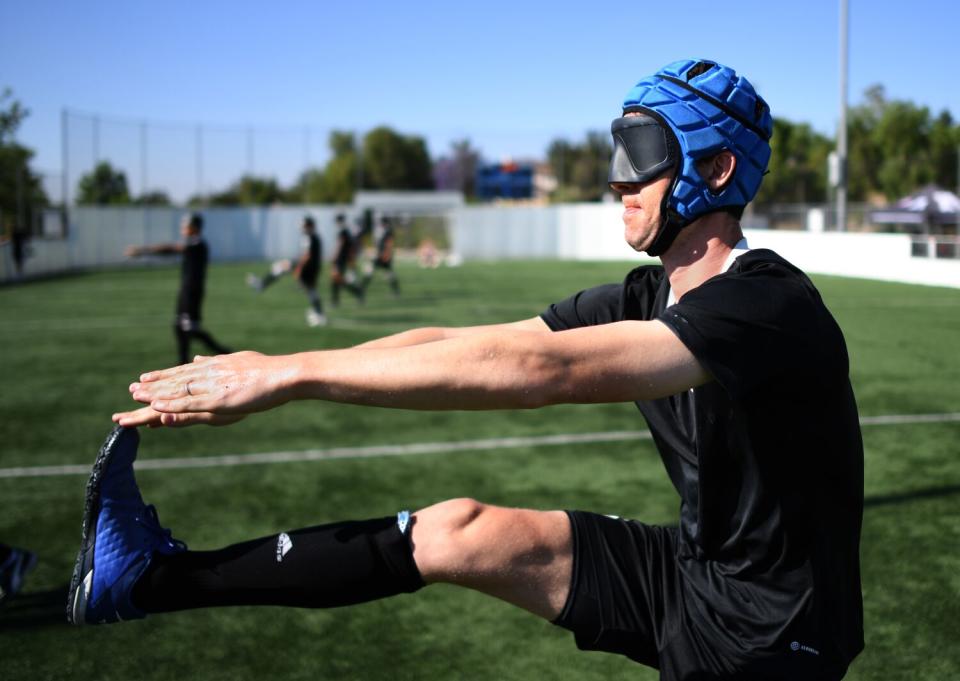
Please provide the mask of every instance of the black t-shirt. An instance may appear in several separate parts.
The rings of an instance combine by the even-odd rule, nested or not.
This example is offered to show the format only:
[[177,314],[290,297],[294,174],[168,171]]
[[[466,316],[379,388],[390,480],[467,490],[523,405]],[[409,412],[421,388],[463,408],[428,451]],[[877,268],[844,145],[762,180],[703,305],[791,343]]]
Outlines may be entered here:
[[353,241],[351,234],[347,228],[342,228],[337,235],[337,250],[334,256],[334,262],[337,269],[342,270],[346,268],[352,255]]
[[304,234],[302,241],[303,250],[309,255],[300,270],[300,279],[307,280],[315,279],[320,270],[322,259],[322,244],[319,236],[315,233]]
[[863,452],[856,404],[848,376],[848,357],[842,333],[806,275],[769,250],[753,250],[737,258],[730,269],[686,293],[679,302],[667,308],[669,283],[661,266],[635,268],[621,284],[591,288],[548,308],[541,316],[553,331],[625,320],[659,320],[670,328],[716,380],[671,397],[636,403],[648,424],[668,474],[681,499],[677,560],[685,595],[682,606],[689,616],[712,627],[731,651],[769,650],[794,642],[847,664],[863,647],[859,544],[863,505]]
[[178,314],[188,314],[195,319],[200,319],[200,309],[204,293],[206,269],[209,258],[209,253],[207,244],[200,236],[187,238],[182,256],[180,292],[178,298]]
[[393,254],[393,248],[394,232],[391,226],[383,229],[377,244],[377,258],[378,262],[386,264],[392,262]]

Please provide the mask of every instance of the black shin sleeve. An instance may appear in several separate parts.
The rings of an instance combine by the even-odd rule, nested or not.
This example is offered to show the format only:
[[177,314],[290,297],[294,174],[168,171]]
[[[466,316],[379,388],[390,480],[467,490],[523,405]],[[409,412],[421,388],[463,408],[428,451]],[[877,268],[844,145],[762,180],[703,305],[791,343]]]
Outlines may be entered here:
[[136,584],[132,595],[134,603],[147,612],[163,612],[215,606],[244,605],[275,605],[315,608],[338,607],[415,591],[425,585],[415,563],[406,525],[402,532],[395,517],[371,520],[343,522],[303,529],[237,544],[217,551],[180,553],[170,556],[156,555],[148,569]]

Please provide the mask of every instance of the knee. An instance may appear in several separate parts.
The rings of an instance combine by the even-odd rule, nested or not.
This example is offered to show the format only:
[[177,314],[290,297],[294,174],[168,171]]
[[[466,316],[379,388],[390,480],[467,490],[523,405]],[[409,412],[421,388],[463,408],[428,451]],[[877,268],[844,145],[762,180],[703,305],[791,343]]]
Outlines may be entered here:
[[436,535],[442,535],[448,540],[467,531],[479,521],[487,506],[471,498],[459,498],[439,503],[417,514],[418,518],[422,514],[427,515],[425,522],[431,526],[431,531]]
[[451,572],[457,572],[460,566],[474,562],[481,543],[482,532],[478,531],[483,522],[484,514],[489,507],[473,499],[463,498],[442,502],[417,512],[414,516],[412,538],[415,560],[425,579],[441,578]]

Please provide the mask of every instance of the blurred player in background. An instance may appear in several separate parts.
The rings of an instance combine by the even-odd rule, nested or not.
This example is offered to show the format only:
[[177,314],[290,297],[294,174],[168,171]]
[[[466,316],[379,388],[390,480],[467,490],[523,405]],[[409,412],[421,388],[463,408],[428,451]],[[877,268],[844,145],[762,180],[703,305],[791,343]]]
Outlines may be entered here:
[[215,354],[229,354],[232,350],[218,342],[201,325],[201,311],[205,290],[206,273],[209,260],[209,248],[202,235],[203,217],[198,213],[189,213],[182,218],[180,228],[183,242],[140,246],[129,246],[126,250],[127,257],[139,257],[147,255],[182,255],[180,287],[178,293],[174,328],[180,364],[190,361],[190,339],[201,340]]
[[340,289],[345,288],[362,303],[364,299],[363,290],[356,282],[356,276],[353,269],[356,255],[355,251],[356,243],[350,231],[345,215],[339,213],[336,217],[336,227],[337,231],[331,270],[331,293],[332,303],[335,307],[339,305],[340,299]]
[[372,262],[367,265],[367,270],[361,286],[365,292],[378,269],[383,271],[387,279],[393,294],[398,297],[400,290],[396,274],[393,269],[393,261],[395,246],[395,234],[391,218],[382,216],[378,226],[374,231],[374,238],[376,245],[376,253]]
[[21,588],[25,577],[36,566],[37,558],[35,554],[24,549],[16,548],[0,543],[0,607],[8,602]]
[[272,263],[270,271],[261,278],[251,273],[247,273],[247,283],[256,290],[261,292],[284,275],[292,271],[295,277],[310,301],[310,307],[307,311],[307,323],[311,326],[322,326],[327,324],[327,319],[324,313],[322,302],[317,289],[317,281],[322,268],[323,251],[322,240],[316,229],[316,224],[313,216],[307,215],[303,220],[301,227],[303,234],[301,255],[295,265],[288,259],[278,260]]
[[23,278],[24,263],[28,249],[29,233],[25,228],[15,225],[9,227],[9,231],[0,241],[0,245],[9,243],[11,247],[11,254],[14,265],[14,279],[19,280]]
[[[663,266],[645,265],[630,271],[622,282],[589,288],[547,307],[540,316],[512,323],[477,327],[416,329],[347,349],[273,357],[246,352],[141,375],[128,389],[142,408],[113,416],[119,424],[99,454],[89,486],[83,538],[68,605],[73,621],[96,623],[200,607],[259,604],[332,608],[415,591],[434,583],[452,583],[502,599],[572,632],[579,648],[619,654],[659,670],[663,681],[836,681],[863,647],[859,546],[863,507],[863,449],[844,336],[807,275],[770,250],[749,248],[739,218],[758,190],[768,163],[773,123],[766,103],[745,78],[717,62],[686,60],[670,64],[632,87],[611,127],[614,148],[608,180],[623,202],[623,237],[634,250],[660,258]],[[680,497],[678,522],[665,527],[598,513],[499,507],[464,498],[443,501],[413,513],[292,530],[213,551],[191,552],[159,525],[153,510],[142,502],[133,474],[138,425],[225,425],[299,398],[386,407],[428,410],[526,409],[564,403],[635,402],[646,421],[669,478]],[[115,548],[119,534],[131,548],[96,565],[99,537]]]

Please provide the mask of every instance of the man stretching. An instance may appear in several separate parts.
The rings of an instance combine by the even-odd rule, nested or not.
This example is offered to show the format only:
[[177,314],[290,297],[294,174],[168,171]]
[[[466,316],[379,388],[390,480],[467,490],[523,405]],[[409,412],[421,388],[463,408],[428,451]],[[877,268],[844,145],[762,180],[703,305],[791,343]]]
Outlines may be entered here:
[[[769,161],[772,120],[766,104],[746,79],[714,61],[686,60],[670,64],[630,89],[612,129],[614,148],[608,182],[622,197],[625,240],[636,250],[661,258],[662,266],[638,266],[620,283],[591,288],[551,305],[538,318],[485,327],[416,329],[349,349],[274,356],[245,352],[144,374],[130,386],[131,397],[146,406],[113,416],[118,425],[102,449],[89,484],[82,542],[68,605],[74,623],[108,622],[191,608],[260,604],[312,607],[342,606],[409,592],[444,581],[495,596],[571,631],[579,648],[617,653],[659,669],[663,679],[835,680],[864,646],[858,550],[863,506],[863,451],[843,335],[808,277],[777,254],[747,245],[738,222],[744,207],[755,195]],[[154,511],[141,500],[133,474],[138,425],[228,424],[299,398],[409,409],[526,409],[561,403],[637,402],[681,502],[678,523],[669,527],[581,511],[502,508],[467,499],[446,500],[413,513],[292,530],[214,551],[191,552],[159,525]]]

